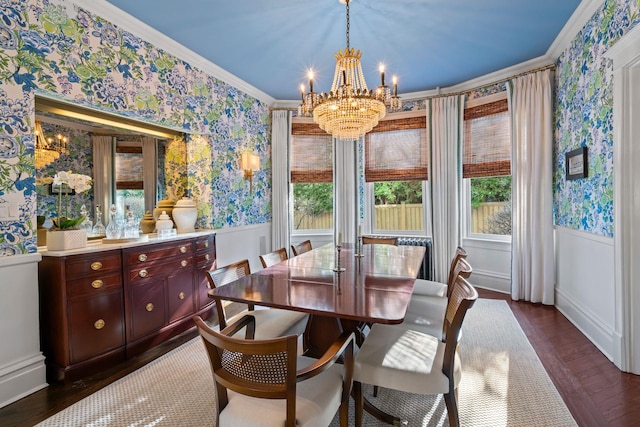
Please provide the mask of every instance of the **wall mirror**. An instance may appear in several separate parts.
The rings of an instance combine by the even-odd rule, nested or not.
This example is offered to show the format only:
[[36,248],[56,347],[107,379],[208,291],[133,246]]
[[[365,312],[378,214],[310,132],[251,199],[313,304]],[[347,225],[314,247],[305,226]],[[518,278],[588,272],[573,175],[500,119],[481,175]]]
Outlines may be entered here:
[[[91,220],[96,221],[96,207],[100,206],[103,224],[107,225],[109,207],[115,204],[118,217],[123,217],[127,205],[139,220],[147,210],[152,211],[158,201],[167,198],[176,199],[185,195],[187,176],[184,133],[44,98],[36,97],[36,130],[43,138],[36,137],[34,145],[36,170],[37,213],[40,226],[47,227],[57,214],[58,203],[62,200],[63,208],[70,216],[78,216],[84,206]],[[80,194],[62,193],[52,184],[53,176],[62,170],[90,176],[93,180],[91,189]]]

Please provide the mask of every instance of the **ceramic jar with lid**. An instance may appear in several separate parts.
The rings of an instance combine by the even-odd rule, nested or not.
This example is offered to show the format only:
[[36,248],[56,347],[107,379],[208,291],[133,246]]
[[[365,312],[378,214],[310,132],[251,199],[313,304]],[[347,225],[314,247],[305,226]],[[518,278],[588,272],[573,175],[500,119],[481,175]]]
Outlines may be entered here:
[[155,229],[156,225],[156,221],[154,220],[153,216],[150,211],[146,211],[145,215],[144,216],[140,222],[140,228],[143,234],[147,234],[152,233]]
[[179,233],[191,232],[195,231],[195,225],[197,218],[197,209],[194,201],[185,197],[178,201],[173,208],[173,219],[176,225],[177,231]]
[[172,211],[174,206],[174,202],[171,200],[167,199],[163,199],[163,200],[158,201],[157,206],[153,211],[153,220],[157,220],[164,210],[171,220],[172,216]]
[[173,222],[169,217],[166,212],[167,211],[162,211],[155,223],[156,230],[157,230],[159,234],[161,231],[166,230],[171,230],[173,227]]

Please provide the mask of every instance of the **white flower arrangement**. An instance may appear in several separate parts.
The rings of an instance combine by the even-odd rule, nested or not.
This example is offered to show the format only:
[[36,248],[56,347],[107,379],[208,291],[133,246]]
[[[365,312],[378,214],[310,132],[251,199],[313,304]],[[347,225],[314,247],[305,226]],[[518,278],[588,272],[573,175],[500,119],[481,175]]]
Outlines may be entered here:
[[[57,173],[56,173],[53,179],[53,184],[59,186],[60,190],[58,196],[58,213],[57,220],[53,220],[54,225],[53,229],[60,229],[60,230],[77,228],[86,218],[84,215],[76,218],[67,218],[68,200],[68,193],[63,191],[65,186],[66,186],[78,193],[85,192],[91,188],[91,177],[81,174],[76,174],[69,171],[62,171]],[[64,217],[62,214],[62,193],[65,193],[65,208]]]

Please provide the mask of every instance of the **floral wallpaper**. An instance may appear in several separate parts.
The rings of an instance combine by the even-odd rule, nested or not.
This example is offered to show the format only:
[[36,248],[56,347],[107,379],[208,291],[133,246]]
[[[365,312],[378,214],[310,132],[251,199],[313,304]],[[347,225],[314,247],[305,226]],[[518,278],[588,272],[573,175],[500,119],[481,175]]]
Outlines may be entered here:
[[[0,203],[10,203],[17,206],[18,220],[0,221],[0,256],[36,252],[35,220],[37,192],[33,153],[34,139],[35,95],[41,95],[187,132],[186,162],[189,173],[186,192],[193,195],[203,217],[198,220],[199,227],[230,227],[269,222],[271,218],[269,154],[270,150],[268,105],[209,75],[94,14],[77,6],[70,0],[0,1],[0,130]],[[254,181],[251,195],[238,167],[239,149],[246,147],[254,150],[262,158],[261,169]],[[164,178],[168,182],[179,181],[166,169]]]
[[[554,153],[554,215],[556,225],[609,237],[613,237],[613,224],[614,213],[613,198],[613,129],[612,66],[603,56],[607,49],[639,21],[640,0],[606,0],[601,8],[591,19],[557,61],[556,78],[555,132]],[[588,147],[588,178],[569,181],[565,180],[565,156],[567,152],[582,146]]]

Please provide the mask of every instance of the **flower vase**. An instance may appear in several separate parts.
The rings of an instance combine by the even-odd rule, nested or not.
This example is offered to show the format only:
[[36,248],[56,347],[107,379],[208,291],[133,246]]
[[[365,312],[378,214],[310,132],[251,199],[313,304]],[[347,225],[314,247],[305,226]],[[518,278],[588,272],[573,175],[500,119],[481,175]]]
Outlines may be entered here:
[[68,230],[51,230],[47,231],[46,244],[47,250],[54,251],[61,251],[82,248],[86,247],[87,241],[87,237],[86,230],[82,229],[70,229]]

